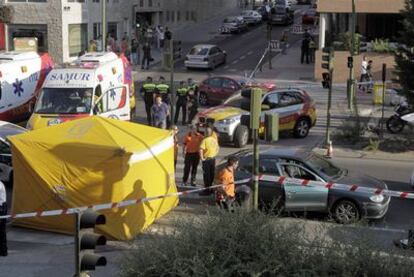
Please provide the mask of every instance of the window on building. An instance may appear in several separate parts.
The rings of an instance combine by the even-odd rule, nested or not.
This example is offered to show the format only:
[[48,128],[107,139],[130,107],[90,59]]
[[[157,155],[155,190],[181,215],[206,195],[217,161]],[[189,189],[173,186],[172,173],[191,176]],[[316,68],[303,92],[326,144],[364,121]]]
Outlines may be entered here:
[[8,37],[9,49],[14,50],[13,39],[16,38],[33,38],[33,37],[37,38],[38,46],[38,50],[41,52],[48,52],[47,24],[38,25],[34,24],[33,25],[25,24],[8,24]]
[[69,29],[69,55],[70,57],[77,56],[80,52],[88,50],[87,49],[87,24],[70,24],[68,25]]
[[191,11],[191,20],[195,22],[197,21],[196,18],[196,12],[195,11]]
[[190,11],[186,11],[186,13],[185,20],[188,21],[190,20]]
[[170,11],[166,11],[165,16],[166,23],[167,22],[171,21],[170,20]]
[[74,2],[81,3],[85,3],[85,0],[66,0],[69,2]]
[[10,0],[7,2],[47,2],[47,0]]
[[109,22],[108,25],[107,31],[111,36],[113,38],[116,40],[118,40],[118,23],[116,22]]
[[177,11],[177,22],[179,22],[181,18],[181,14],[180,11]]
[[139,5],[140,7],[144,7],[144,0],[140,0]]
[[175,20],[175,11],[171,11],[171,22],[174,22]]
[[153,5],[153,1],[152,0],[148,0],[148,7],[152,7]]
[[102,34],[102,27],[101,23],[93,23],[93,39],[98,39]]

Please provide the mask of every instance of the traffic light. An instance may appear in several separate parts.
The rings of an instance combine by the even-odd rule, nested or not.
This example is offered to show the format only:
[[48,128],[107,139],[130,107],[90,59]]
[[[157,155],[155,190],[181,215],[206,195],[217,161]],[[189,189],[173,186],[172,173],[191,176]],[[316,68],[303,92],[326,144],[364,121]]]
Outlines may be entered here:
[[333,70],[334,66],[334,50],[331,48],[333,47],[326,47],[321,51],[323,51],[322,56],[322,62],[323,60],[321,67],[330,71]]
[[181,41],[175,41],[174,39],[173,44],[173,56],[174,60],[180,58],[181,56]]
[[330,88],[331,78],[330,73],[325,73],[327,72],[323,73],[322,74],[322,79],[323,77],[322,83],[322,87],[326,89],[329,89]]
[[94,233],[94,229],[96,225],[101,225],[106,223],[106,219],[104,215],[97,214],[94,210],[88,210],[76,214],[76,233],[75,237],[76,259],[76,277],[82,276],[87,271],[95,270],[95,266],[105,266],[107,262],[105,257],[100,255],[95,254],[95,249],[97,245],[106,245],[106,238],[105,236]]
[[348,68],[352,68],[353,66],[353,57],[352,56],[348,56],[348,63],[347,64]]

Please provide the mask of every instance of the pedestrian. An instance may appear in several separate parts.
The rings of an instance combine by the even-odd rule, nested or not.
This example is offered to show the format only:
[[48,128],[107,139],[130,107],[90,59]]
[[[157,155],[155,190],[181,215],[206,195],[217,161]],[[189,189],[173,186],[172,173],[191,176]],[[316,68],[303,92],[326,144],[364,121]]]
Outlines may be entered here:
[[189,114],[188,119],[188,124],[191,124],[198,112],[198,98],[195,93],[192,89],[188,91],[188,103],[187,105]]
[[131,50],[130,57],[132,66],[133,65],[137,65],[139,63],[138,54],[138,43],[136,39],[132,39],[131,42]]
[[145,43],[142,50],[143,50],[143,56],[142,60],[141,69],[144,69],[144,65],[146,70],[150,69],[149,68],[149,66],[151,58],[151,47],[149,43],[147,42],[145,42]]
[[98,52],[102,52],[103,51],[102,42],[102,37],[103,36],[99,35],[96,40],[96,47],[97,45],[96,49],[97,47],[96,51]]
[[176,167],[178,158],[178,153],[179,147],[178,136],[179,130],[177,126],[175,125],[173,125],[172,128],[174,144],[174,171],[176,171]]
[[191,171],[191,177],[190,182],[191,186],[195,186],[197,170],[199,164],[200,158],[200,144],[204,137],[198,132],[195,125],[190,125],[190,132],[185,136],[183,144],[184,166],[183,185],[186,186]]
[[288,41],[288,35],[287,31],[283,31],[282,35],[280,40],[281,44],[282,51],[280,52],[284,55],[286,55],[288,46],[289,46]]
[[309,64],[309,38],[304,38],[303,40],[302,38],[301,53],[301,64],[305,63],[304,62],[305,59],[306,61],[306,63]]
[[[364,55],[362,59],[361,66],[361,72],[360,79],[360,83],[367,81],[368,78],[367,69],[368,66],[367,57]],[[364,91],[365,89],[365,85],[363,86],[360,84],[359,85],[359,89],[363,88],[361,89]]]
[[88,51],[89,52],[96,52],[97,50],[97,45],[95,41],[91,39],[89,42]]
[[200,157],[201,162],[202,160],[203,177],[204,185],[207,190],[205,190],[199,194],[208,195],[212,193],[212,191],[207,189],[212,185],[215,175],[215,171],[216,157],[219,151],[219,146],[216,138],[212,137],[213,130],[210,126],[206,127],[205,137],[202,141],[200,145],[200,151],[199,149]]
[[370,83],[367,86],[367,93],[372,93],[373,83],[373,78],[372,71],[373,61],[371,60],[368,61],[367,70],[367,77],[366,81]]
[[152,77],[148,76],[145,83],[143,85],[141,89],[141,94],[143,98],[144,99],[148,125],[152,126],[151,122],[152,123],[151,109],[154,103],[154,98],[155,94],[156,86],[153,82]]
[[167,129],[167,119],[169,115],[169,108],[163,101],[162,103],[162,99],[160,95],[155,96],[155,102],[152,107],[151,110],[152,122],[152,126],[158,128],[163,129]]
[[174,124],[177,124],[178,118],[179,117],[180,109],[182,110],[182,125],[185,125],[186,123],[187,104],[188,100],[188,89],[185,85],[185,81],[180,81],[180,83],[179,87],[176,92],[177,98],[176,109],[174,121]]
[[[7,256],[8,254],[7,242],[6,229],[6,219],[0,219],[0,256]],[[4,183],[0,181],[0,216],[8,215],[7,214],[7,202],[6,191]]]
[[162,97],[162,101],[168,105],[170,105],[170,88],[168,84],[166,84],[166,81],[164,77],[162,76],[160,76],[159,81],[156,87],[156,93]]
[[166,41],[167,39],[169,42],[172,38],[172,33],[169,29],[168,27],[165,27],[164,37]]
[[126,38],[123,38],[121,41],[120,46],[120,50],[121,54],[126,55],[124,56],[129,57],[129,47],[128,42]]
[[313,37],[310,37],[309,44],[309,59],[311,63],[314,63],[315,62],[315,58],[316,44]]
[[189,90],[193,90],[196,97],[197,95],[198,97],[198,91],[199,87],[198,86],[191,77],[187,79],[187,86]]
[[231,211],[233,210],[233,206],[235,199],[235,193],[234,172],[238,166],[238,160],[235,156],[231,156],[227,159],[226,166],[219,173],[216,181],[218,185],[223,185],[217,188],[216,193],[216,200],[220,207],[227,210]]

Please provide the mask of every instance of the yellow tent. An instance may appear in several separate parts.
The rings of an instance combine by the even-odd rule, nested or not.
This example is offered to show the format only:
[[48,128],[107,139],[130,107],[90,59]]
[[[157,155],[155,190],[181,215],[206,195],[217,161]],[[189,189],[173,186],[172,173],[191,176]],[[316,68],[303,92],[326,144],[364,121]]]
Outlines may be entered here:
[[[89,117],[11,137],[14,172],[14,183],[12,209],[13,214],[69,208],[129,200],[160,195],[175,192],[173,138],[170,132],[142,125],[98,117]],[[130,239],[150,225],[153,221],[166,213],[178,204],[178,198],[173,197],[101,212],[106,216],[106,225],[99,226],[98,230],[109,238],[121,240]],[[74,215],[61,215],[60,216],[40,217],[15,220],[15,225],[37,229],[72,234],[74,230]]]

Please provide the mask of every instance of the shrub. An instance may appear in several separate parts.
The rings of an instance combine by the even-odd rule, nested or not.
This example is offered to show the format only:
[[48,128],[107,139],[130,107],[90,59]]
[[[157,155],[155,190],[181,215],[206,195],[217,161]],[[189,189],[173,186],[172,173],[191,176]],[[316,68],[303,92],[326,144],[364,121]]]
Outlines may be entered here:
[[233,213],[227,213],[219,212],[213,215],[200,216],[192,219],[181,219],[176,222],[173,231],[160,234],[151,233],[142,238],[136,240],[134,249],[125,256],[121,269],[121,276],[127,277],[138,276],[218,276],[362,276],[410,276],[414,263],[409,260],[398,259],[393,256],[378,254],[369,244],[352,239],[349,245],[327,239],[325,235],[326,230],[316,231],[312,238],[304,235],[305,226],[301,224],[285,224],[274,216],[258,213],[250,213],[237,211]]

